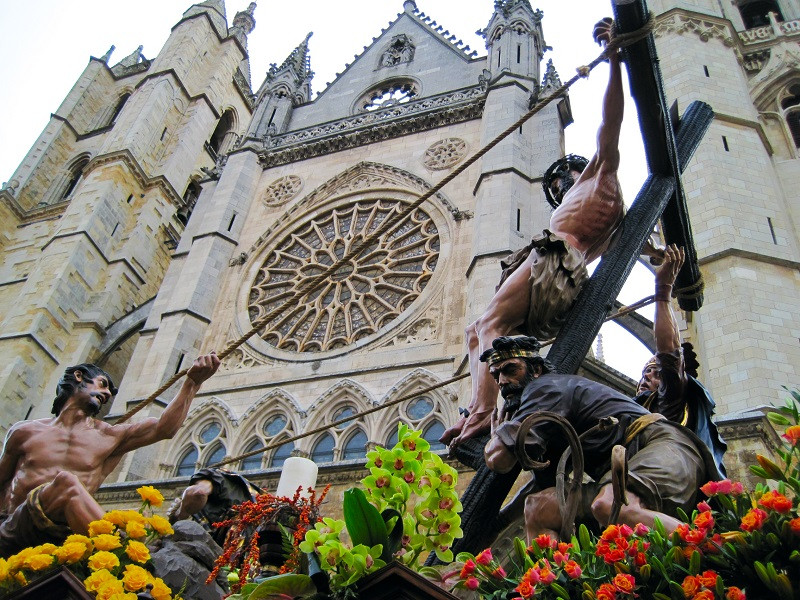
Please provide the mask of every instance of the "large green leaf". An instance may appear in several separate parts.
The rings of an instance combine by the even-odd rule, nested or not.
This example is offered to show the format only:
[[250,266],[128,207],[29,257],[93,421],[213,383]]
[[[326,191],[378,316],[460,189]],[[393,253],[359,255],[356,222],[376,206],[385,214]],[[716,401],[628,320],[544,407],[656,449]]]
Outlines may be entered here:
[[309,597],[316,593],[316,587],[309,576],[300,574],[283,574],[269,578],[258,585],[250,594],[249,600],[292,600],[299,597],[300,598]]
[[[385,528],[388,532],[387,538],[388,542],[384,544],[381,559],[388,563],[392,560],[393,555],[399,550],[402,544],[403,530],[403,521],[400,512],[392,508],[386,508],[381,514]],[[394,524],[389,532],[389,522],[394,518]]]
[[384,519],[378,511],[367,499],[363,491],[358,488],[352,488],[344,491],[343,508],[344,518],[353,546],[363,544],[369,548],[381,544],[384,548],[388,548],[388,536]]

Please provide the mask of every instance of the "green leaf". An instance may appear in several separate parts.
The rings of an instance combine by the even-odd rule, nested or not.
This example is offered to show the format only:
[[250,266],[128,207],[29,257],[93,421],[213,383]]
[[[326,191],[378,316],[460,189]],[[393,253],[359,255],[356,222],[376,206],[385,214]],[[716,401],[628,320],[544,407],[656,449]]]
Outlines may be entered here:
[[766,415],[769,421],[775,424],[783,426],[788,426],[792,423],[783,415],[776,412],[768,412]]
[[762,563],[756,560],[753,565],[757,575],[761,580],[768,588],[772,589],[769,576],[766,569]]
[[556,593],[558,597],[564,600],[569,600],[570,596],[566,589],[557,583],[555,582],[550,583],[550,588]]
[[685,599],[684,589],[677,583],[671,580],[669,583],[670,590],[672,594],[673,599],[677,600],[681,600]]
[[384,520],[380,513],[367,499],[363,491],[358,488],[350,488],[344,492],[343,509],[344,519],[351,539],[354,546],[362,544],[369,547],[381,544],[385,549],[388,545],[388,537]]
[[685,523],[689,523],[690,521],[689,517],[683,509],[679,507],[676,507],[676,512],[679,519],[680,520]]
[[271,577],[259,584],[250,594],[249,600],[291,600],[297,598],[309,597],[316,593],[317,589],[310,577],[306,575],[296,574],[284,574]]
[[659,518],[655,517],[654,520],[654,529],[662,538],[667,539],[666,531]]
[[587,528],[584,524],[579,525],[578,537],[581,547],[586,548],[590,547],[591,540],[590,539],[589,532]]
[[671,596],[667,596],[666,594],[658,593],[653,593],[653,596],[654,600],[672,600]]
[[519,537],[515,537],[513,541],[514,548],[517,559],[520,564],[524,564],[525,559],[527,555],[526,545]]
[[689,565],[689,573],[692,575],[696,575],[700,572],[701,562],[701,557],[699,552],[695,550],[692,554]]
[[395,509],[391,508],[387,508],[380,514],[384,521],[385,527],[388,531],[390,520],[395,519],[394,523],[387,537],[387,542],[383,547],[383,551],[380,558],[386,562],[390,562],[392,557],[402,547],[403,527],[402,515]]
[[749,465],[749,468],[752,473],[756,475],[765,479],[768,479],[769,477],[767,473],[764,469],[759,466],[753,465]]

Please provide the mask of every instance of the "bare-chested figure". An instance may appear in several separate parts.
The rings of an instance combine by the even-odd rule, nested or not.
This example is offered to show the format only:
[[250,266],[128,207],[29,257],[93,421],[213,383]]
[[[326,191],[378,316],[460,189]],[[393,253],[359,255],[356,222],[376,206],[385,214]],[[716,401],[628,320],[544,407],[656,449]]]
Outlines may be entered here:
[[[491,415],[497,403],[498,388],[485,365],[479,361],[480,355],[490,347],[493,340],[502,336],[524,334],[543,339],[555,335],[587,277],[586,265],[602,255],[611,243],[625,212],[617,171],[620,163],[619,142],[624,105],[620,58],[616,53],[609,57],[610,73],[602,109],[602,121],[598,131],[596,154],[589,161],[572,155],[560,160],[550,168],[543,183],[546,194],[557,207],[551,217],[549,231],[510,257],[497,291],[484,314],[466,329],[472,385],[469,416],[462,418],[442,435],[441,441],[453,447],[462,441],[489,432]],[[611,37],[612,19],[604,19],[595,26],[594,37],[598,43],[607,44]],[[646,253],[654,255],[658,252],[648,246]]]
[[0,556],[6,557],[25,547],[47,542],[60,543],[72,532],[87,534],[89,523],[102,517],[104,512],[92,495],[127,452],[174,436],[186,418],[191,403],[202,383],[216,371],[220,362],[215,353],[195,359],[177,395],[168,405],[159,418],[149,418],[140,422],[110,425],[94,417],[117,391],[108,375],[95,365],[85,364],[68,368],[59,382],[53,408],[54,418],[18,422],[9,429],[0,461]]

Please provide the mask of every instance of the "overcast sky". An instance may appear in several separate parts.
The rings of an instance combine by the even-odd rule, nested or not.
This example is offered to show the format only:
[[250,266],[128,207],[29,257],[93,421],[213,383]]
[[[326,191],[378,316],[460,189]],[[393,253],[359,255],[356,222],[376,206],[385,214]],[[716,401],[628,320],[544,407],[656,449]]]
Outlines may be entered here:
[[[0,103],[0,181],[7,181],[87,64],[90,56],[101,57],[113,43],[116,47],[110,63],[116,63],[142,45],[145,57],[156,57],[172,27],[191,4],[190,0],[30,0],[26,2],[0,0],[0,21],[5,25],[0,41],[0,73],[3,84]],[[314,33],[310,41],[311,67],[316,74],[311,85],[316,95],[403,10],[403,0],[297,0],[282,2],[260,0],[255,12],[256,26],[248,41],[254,89],[259,86],[271,62],[281,63],[310,30]],[[571,78],[577,66],[590,62],[600,51],[590,38],[594,22],[611,13],[610,0],[530,0],[533,7],[544,11],[543,26],[546,43],[553,49],[545,54],[545,62],[551,57],[563,81]],[[590,157],[594,151],[601,99],[607,78],[607,65],[599,66],[588,80],[581,81],[572,88],[570,96],[575,122],[567,128],[567,151]],[[486,52],[483,39],[474,33],[487,25],[493,10],[493,0],[419,0],[416,6],[483,56]],[[627,202],[632,200],[646,177],[643,149],[632,102],[628,102],[623,130],[621,179]],[[604,328],[606,361],[636,379],[648,352],[631,338],[620,341],[618,332]],[[620,300],[628,303],[652,293],[652,277],[639,265],[637,283],[629,282]],[[228,0],[226,5],[229,24],[237,11],[247,9],[248,0]]]

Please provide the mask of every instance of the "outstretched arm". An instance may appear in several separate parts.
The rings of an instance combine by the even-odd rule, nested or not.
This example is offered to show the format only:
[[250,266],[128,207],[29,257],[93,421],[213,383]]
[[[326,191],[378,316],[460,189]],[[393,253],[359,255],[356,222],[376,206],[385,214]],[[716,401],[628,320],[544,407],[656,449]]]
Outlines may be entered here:
[[672,308],[670,299],[673,285],[685,259],[684,249],[673,244],[666,247],[664,254],[664,262],[656,269],[655,278],[655,299],[654,334],[657,352],[676,352],[680,346],[680,338],[677,323]]
[[213,353],[197,358],[188,372],[179,392],[167,406],[158,419],[150,418],[136,424],[116,426],[125,429],[119,432],[120,444],[111,456],[118,456],[127,452],[174,436],[182,425],[188,413],[191,403],[203,382],[213,375],[219,367],[220,359]]
[[[620,161],[619,141],[624,110],[624,100],[619,52],[613,51],[609,57],[610,70],[608,83],[603,100],[601,124],[598,131],[596,159],[598,163],[598,170],[610,172],[618,169]],[[600,45],[606,45],[610,42],[613,22],[610,18],[606,18],[596,24],[594,30],[594,38]]]

